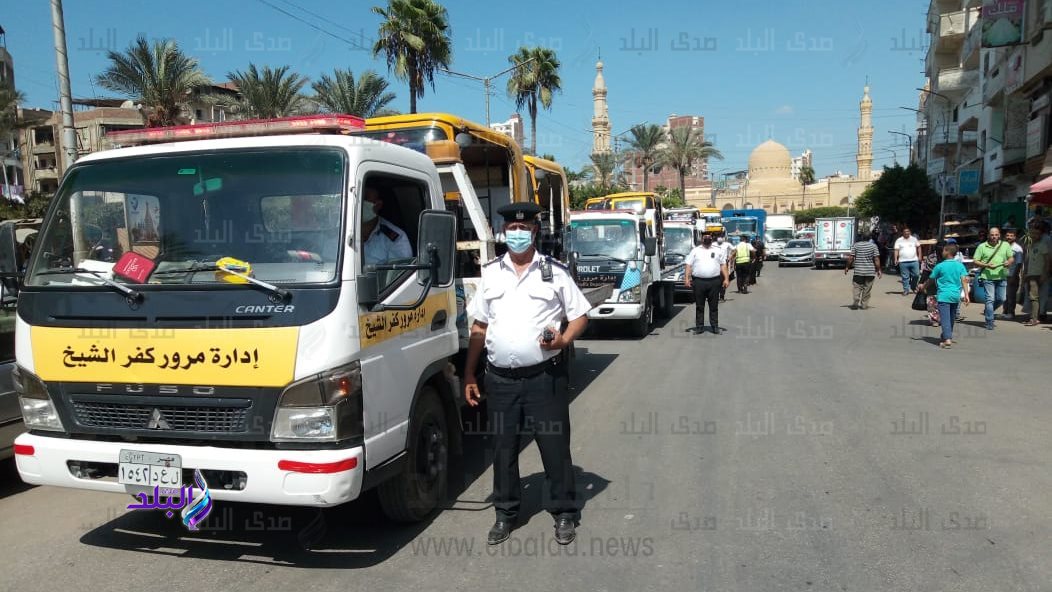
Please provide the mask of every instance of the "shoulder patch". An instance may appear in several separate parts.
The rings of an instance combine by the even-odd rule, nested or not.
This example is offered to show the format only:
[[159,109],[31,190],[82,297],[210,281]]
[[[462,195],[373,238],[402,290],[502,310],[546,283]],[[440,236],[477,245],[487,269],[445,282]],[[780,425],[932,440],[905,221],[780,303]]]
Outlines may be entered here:
[[391,241],[394,242],[398,240],[400,236],[398,232],[394,229],[384,224],[381,224],[380,227],[381,232]]

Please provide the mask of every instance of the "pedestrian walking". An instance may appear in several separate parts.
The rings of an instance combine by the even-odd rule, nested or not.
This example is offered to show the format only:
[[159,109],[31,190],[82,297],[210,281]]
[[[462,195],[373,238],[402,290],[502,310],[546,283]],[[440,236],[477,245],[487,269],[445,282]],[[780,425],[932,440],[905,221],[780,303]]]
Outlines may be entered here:
[[564,546],[574,540],[579,519],[571,455],[566,348],[584,331],[589,304],[564,266],[536,252],[535,243],[540,226],[537,217],[541,210],[535,203],[515,203],[500,208],[508,252],[484,265],[480,283],[467,311],[474,318],[465,365],[465,399],[471,407],[480,403],[480,391],[474,377],[483,346],[488,356],[483,388],[488,401],[490,427],[494,431],[493,496],[496,519],[488,534],[487,544],[498,545],[508,539],[520,512],[521,488],[518,460],[521,435],[532,433],[539,449],[549,492],[544,504],[555,520],[555,540]]
[[1014,320],[1017,303],[1023,299],[1018,296],[1021,285],[1021,272],[1024,260],[1024,250],[1017,240],[1017,231],[1010,227],[1004,230],[1004,239],[1012,248],[1014,257],[1013,264],[1009,267],[1006,283],[1005,301],[1003,307],[1003,319],[1008,320]]
[[1000,229],[996,227],[991,227],[987,235],[987,240],[978,245],[974,253],[974,263],[980,270],[977,283],[985,290],[984,316],[986,330],[993,330],[995,326],[995,310],[1005,302],[1007,285],[1007,280],[1009,269],[1014,263],[1014,252],[1008,243],[1001,241]]
[[[718,246],[724,250],[724,254],[729,273],[729,280],[735,280],[734,257],[734,245],[727,241],[724,236],[720,235],[716,240]],[[722,285],[720,289],[719,298],[721,302],[726,302],[726,292],[728,285]]]
[[968,271],[964,264],[955,259],[958,250],[956,245],[948,244],[943,249],[943,260],[934,267],[929,277],[929,286],[933,281],[937,300],[941,327],[941,336],[940,347],[947,349],[951,347],[954,327],[961,301],[967,305],[969,301],[969,276]]
[[898,267],[902,280],[903,296],[907,296],[916,289],[916,283],[919,279],[919,240],[911,234],[911,230],[905,226],[902,231],[902,236],[896,239],[893,248],[894,263]]
[[755,250],[753,269],[750,282],[751,286],[757,284],[757,279],[760,275],[764,264],[766,255],[765,244],[760,236],[757,235],[752,241],[751,243]]
[[1027,326],[1035,326],[1039,324],[1042,310],[1041,304],[1047,294],[1049,279],[1052,274],[1052,246],[1045,236],[1046,227],[1041,220],[1033,220],[1029,226],[1029,243],[1025,250],[1023,276],[1024,292],[1028,295],[1030,316],[1023,324]]
[[720,335],[718,320],[719,291],[725,290],[729,283],[729,274],[725,248],[714,244],[711,234],[707,233],[702,236],[702,244],[693,248],[685,260],[686,266],[684,277],[686,287],[692,289],[695,299],[695,334],[704,333],[705,306],[709,307],[709,321],[713,335]]
[[846,276],[853,267],[854,273],[852,282],[853,290],[853,303],[851,307],[853,310],[868,309],[873,285],[876,279],[882,276],[879,249],[873,240],[862,240],[856,242],[853,246],[844,271]]
[[923,257],[921,265],[921,274],[918,285],[918,290],[924,293],[927,314],[929,323],[933,326],[940,326],[938,303],[934,289],[927,291],[924,287],[928,285],[928,281],[932,270],[942,259],[943,249],[947,243],[939,241],[928,254]]
[[737,291],[741,294],[747,294],[751,281],[751,276],[752,264],[755,253],[755,249],[750,243],[746,237],[742,237],[735,247],[735,271],[737,278]]

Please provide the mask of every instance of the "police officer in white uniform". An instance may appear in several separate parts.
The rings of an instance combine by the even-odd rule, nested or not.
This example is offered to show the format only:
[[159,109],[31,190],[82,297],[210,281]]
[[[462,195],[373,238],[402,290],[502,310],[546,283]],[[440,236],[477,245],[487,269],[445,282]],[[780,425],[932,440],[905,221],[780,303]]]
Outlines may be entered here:
[[363,192],[362,233],[364,237],[364,260],[366,265],[374,265],[398,259],[407,259],[412,257],[412,248],[405,232],[389,221],[378,215],[383,206],[383,201],[376,189],[371,187],[366,187]]
[[521,491],[518,461],[521,434],[532,432],[540,452],[550,493],[545,504],[555,520],[555,538],[560,545],[573,542],[579,518],[571,456],[566,348],[584,331],[589,303],[564,266],[535,251],[541,208],[532,202],[506,205],[497,211],[506,219],[503,226],[508,252],[483,266],[480,284],[467,310],[474,319],[465,368],[465,398],[469,405],[477,406],[481,395],[474,377],[483,345],[488,353],[484,384],[495,451],[493,467],[496,520],[488,535],[488,544],[495,545],[507,540],[518,519]]
[[729,275],[726,257],[727,250],[719,245],[714,245],[712,235],[705,232],[701,245],[694,247],[686,257],[684,279],[686,287],[693,290],[696,309],[695,334],[701,334],[704,330],[704,317],[706,302],[709,308],[709,319],[713,335],[720,335],[718,320],[718,306],[720,294],[729,284]]

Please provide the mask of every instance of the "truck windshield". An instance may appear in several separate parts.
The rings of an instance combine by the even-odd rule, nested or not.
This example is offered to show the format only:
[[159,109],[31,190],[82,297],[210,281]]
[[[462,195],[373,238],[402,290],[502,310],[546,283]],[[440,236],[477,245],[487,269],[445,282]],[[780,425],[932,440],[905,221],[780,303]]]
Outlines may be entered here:
[[665,226],[665,243],[666,253],[686,255],[693,249],[693,229],[687,228]]
[[771,240],[778,241],[785,241],[790,240],[794,238],[794,231],[790,229],[772,229],[767,232]]
[[578,252],[582,257],[593,256],[608,257],[627,260],[639,259],[639,249],[638,232],[635,222],[628,220],[580,220],[571,222],[571,250]]
[[753,219],[729,218],[725,218],[722,220],[726,234],[756,234],[757,230],[757,221]]
[[27,286],[95,286],[114,277],[114,267],[124,255],[135,253],[136,270],[119,269],[118,282],[138,284],[190,284],[231,282],[231,275],[214,273],[217,260],[236,260],[240,269],[249,269],[253,278],[275,284],[326,283],[335,279],[341,244],[346,163],[341,151],[329,148],[292,147],[266,150],[228,150],[170,155],[152,155],[93,162],[73,167],[56,198],[56,205],[40,234],[38,250],[27,275]]

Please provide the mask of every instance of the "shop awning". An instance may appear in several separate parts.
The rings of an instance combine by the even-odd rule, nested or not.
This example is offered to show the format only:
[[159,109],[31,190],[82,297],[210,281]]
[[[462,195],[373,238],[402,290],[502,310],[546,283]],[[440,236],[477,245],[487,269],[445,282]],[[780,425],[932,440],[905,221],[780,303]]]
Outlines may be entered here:
[[1047,205],[1052,206],[1052,175],[1030,186],[1030,202],[1033,204]]

